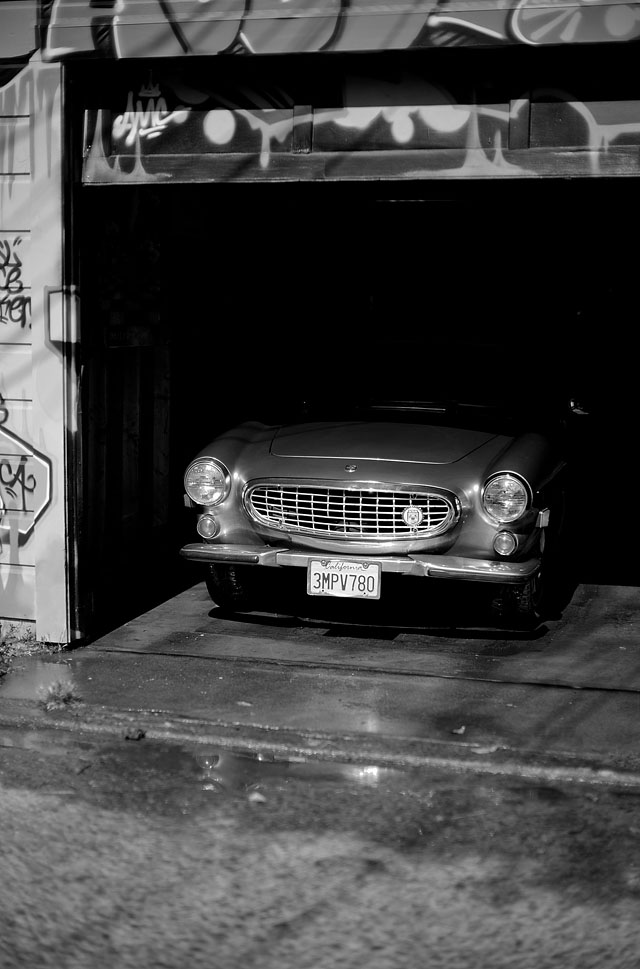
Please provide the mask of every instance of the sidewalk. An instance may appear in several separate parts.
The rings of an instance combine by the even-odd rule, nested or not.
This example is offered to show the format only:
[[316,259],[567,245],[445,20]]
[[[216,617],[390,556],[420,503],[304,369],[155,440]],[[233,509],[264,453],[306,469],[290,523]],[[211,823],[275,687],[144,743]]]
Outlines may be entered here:
[[[616,682],[633,685],[625,668],[605,675],[597,668],[597,687],[590,672],[588,650],[583,646],[584,669],[573,671],[574,684],[566,681],[574,661],[564,661],[559,643],[532,667],[524,656],[508,655],[508,666],[498,657],[466,654],[444,655],[432,648],[418,651],[398,642],[364,646],[359,641],[327,639],[323,629],[211,621],[206,590],[197,586],[87,646],[51,656],[20,659],[0,684],[0,724],[39,729],[51,727],[117,735],[138,729],[150,738],[338,762],[370,763],[394,768],[428,766],[487,775],[509,775],[538,780],[640,787],[640,694],[634,689],[614,688]],[[60,683],[73,702],[43,709],[41,692]]]

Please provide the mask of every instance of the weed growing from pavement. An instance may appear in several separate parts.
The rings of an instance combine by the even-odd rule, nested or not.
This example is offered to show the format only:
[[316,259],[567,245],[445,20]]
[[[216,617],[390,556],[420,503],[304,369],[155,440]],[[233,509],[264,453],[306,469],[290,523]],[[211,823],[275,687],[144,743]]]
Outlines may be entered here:
[[54,643],[36,638],[34,624],[18,623],[0,620],[0,675],[5,672],[11,660],[17,657],[42,654],[50,654],[58,652],[65,648],[63,644]]
[[78,703],[82,700],[81,699],[74,684],[68,680],[64,679],[59,679],[41,688],[38,694],[38,703],[46,710],[50,710],[63,709]]

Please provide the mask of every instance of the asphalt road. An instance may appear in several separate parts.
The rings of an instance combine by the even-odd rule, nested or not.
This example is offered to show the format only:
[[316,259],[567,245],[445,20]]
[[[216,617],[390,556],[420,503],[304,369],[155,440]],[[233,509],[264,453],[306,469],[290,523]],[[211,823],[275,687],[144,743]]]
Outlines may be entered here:
[[3,836],[0,961],[3,967],[216,967],[371,967],[377,969],[534,967],[636,969],[640,964],[640,647],[637,587],[579,585],[563,613],[534,634],[491,631],[443,600],[434,603],[430,626],[413,623],[410,608],[399,600],[372,625],[345,609],[308,615],[273,612],[233,618],[220,615],[199,585],[86,647],[52,657],[18,661],[0,683],[0,807]]

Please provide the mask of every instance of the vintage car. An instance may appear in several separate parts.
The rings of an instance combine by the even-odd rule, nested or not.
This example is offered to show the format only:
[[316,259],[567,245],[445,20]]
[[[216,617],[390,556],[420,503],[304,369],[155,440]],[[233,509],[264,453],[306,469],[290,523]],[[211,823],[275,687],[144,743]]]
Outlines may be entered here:
[[305,570],[307,596],[378,600],[385,595],[385,579],[391,573],[419,577],[428,583],[452,579],[464,589],[483,582],[496,622],[525,626],[537,625],[550,608],[558,587],[557,578],[568,573],[560,558],[568,485],[568,428],[572,419],[570,402],[553,395],[535,397],[527,387],[520,393],[488,392],[466,380],[467,393],[452,394],[452,382],[425,379],[422,397],[362,396],[361,389],[310,399],[277,420],[244,421],[207,444],[188,466],[184,476],[185,504],[197,510],[197,541],[183,546],[181,556],[205,566],[207,586],[214,603],[226,610],[250,610],[265,569],[279,570],[283,580],[295,570]]

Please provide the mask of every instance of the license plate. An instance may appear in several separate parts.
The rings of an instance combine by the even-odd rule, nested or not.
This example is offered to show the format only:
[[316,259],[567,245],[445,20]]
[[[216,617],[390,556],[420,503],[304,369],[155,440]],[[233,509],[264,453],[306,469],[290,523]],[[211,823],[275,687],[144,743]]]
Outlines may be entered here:
[[309,595],[331,596],[374,599],[380,599],[380,587],[381,565],[377,563],[328,559],[312,560],[308,563],[307,577],[307,591]]

